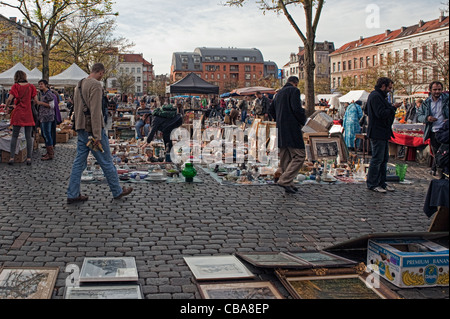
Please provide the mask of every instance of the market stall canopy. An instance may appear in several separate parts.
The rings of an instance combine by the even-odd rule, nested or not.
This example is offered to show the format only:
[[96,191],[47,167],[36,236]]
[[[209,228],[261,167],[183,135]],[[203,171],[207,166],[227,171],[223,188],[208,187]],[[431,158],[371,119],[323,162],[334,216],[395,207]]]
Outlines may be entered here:
[[14,83],[14,76],[17,71],[24,71],[27,75],[29,78],[31,71],[26,68],[23,64],[19,62],[15,66],[4,72],[0,74],[0,85],[7,86],[11,87]]
[[219,86],[214,85],[202,79],[194,73],[190,73],[189,75],[177,82],[171,85],[166,87],[166,93],[174,94],[219,94]]
[[72,64],[68,69],[61,73],[55,76],[51,77],[50,77],[49,81],[50,85],[57,86],[77,86],[78,82],[83,79],[89,76],[88,75],[88,74],[81,69],[78,65],[74,64]]
[[242,96],[243,95],[253,95],[257,92],[265,93],[270,94],[275,94],[276,90],[272,88],[262,87],[257,86],[255,87],[249,87],[236,89],[231,92],[232,95],[234,93]]
[[319,94],[318,96],[317,94],[317,99],[322,100],[320,99],[325,99],[329,104],[331,108],[334,108],[339,106],[339,98],[342,97],[342,94]]
[[28,77],[28,81],[31,83],[36,84],[42,79],[42,73],[39,69],[35,68],[29,73]]
[[369,95],[369,93],[364,90],[357,90],[355,91],[351,91],[345,95],[339,98],[340,103],[350,103],[354,101],[356,101],[355,102],[359,100],[366,103]]

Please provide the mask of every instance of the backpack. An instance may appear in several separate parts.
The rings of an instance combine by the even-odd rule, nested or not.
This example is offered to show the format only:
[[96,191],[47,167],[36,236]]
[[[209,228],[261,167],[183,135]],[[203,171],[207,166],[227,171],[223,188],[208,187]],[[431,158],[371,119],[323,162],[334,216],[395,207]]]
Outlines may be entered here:
[[449,167],[449,144],[441,144],[441,145],[437,152],[435,156],[435,159],[437,167],[444,169]]

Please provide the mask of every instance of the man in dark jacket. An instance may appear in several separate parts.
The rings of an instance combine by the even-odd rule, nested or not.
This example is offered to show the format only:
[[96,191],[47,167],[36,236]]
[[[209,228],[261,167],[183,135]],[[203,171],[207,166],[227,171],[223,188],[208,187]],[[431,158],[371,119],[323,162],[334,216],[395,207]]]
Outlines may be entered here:
[[293,183],[294,178],[298,175],[299,171],[302,167],[306,157],[305,145],[303,140],[302,129],[306,122],[306,118],[305,111],[302,107],[300,95],[300,91],[297,87],[300,80],[296,77],[290,77],[287,83],[276,95],[273,102],[270,106],[269,112],[276,122],[278,131],[278,144],[280,151],[280,165],[278,170],[275,175],[278,185],[284,188],[287,193],[294,193],[298,192]]
[[395,119],[396,109],[402,104],[400,103],[393,105],[387,100],[388,93],[392,91],[393,85],[393,80],[383,77],[378,79],[375,89],[368,97],[367,106],[367,112],[369,120],[368,133],[367,133],[372,145],[372,156],[367,177],[367,187],[371,190],[376,192],[385,193],[388,191],[395,191],[395,188],[386,184],[386,176],[387,166],[389,159],[389,141],[393,135],[392,125]]
[[147,138],[147,144],[150,144],[157,133],[159,131],[163,133],[163,139],[166,149],[166,161],[171,163],[170,154],[173,144],[171,139],[171,135],[172,131],[179,127],[183,124],[183,119],[181,115],[177,113],[177,109],[170,105],[165,105],[161,108],[157,109],[153,112],[153,116],[151,130]]

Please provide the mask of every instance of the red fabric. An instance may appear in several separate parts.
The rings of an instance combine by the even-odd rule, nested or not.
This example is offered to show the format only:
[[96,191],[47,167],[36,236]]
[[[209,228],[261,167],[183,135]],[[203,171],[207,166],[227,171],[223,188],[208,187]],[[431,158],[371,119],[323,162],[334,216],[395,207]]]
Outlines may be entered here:
[[429,144],[429,139],[425,142],[423,141],[423,137],[416,137],[408,135],[400,134],[394,132],[394,138],[391,138],[390,142],[400,145],[408,146],[409,147],[417,147],[424,146]]
[[21,85],[17,83],[13,85],[9,93],[15,97],[15,106],[11,120],[11,125],[24,127],[29,126],[35,126],[35,124],[31,107],[31,100],[37,95],[37,91],[34,85],[29,84],[27,85]]

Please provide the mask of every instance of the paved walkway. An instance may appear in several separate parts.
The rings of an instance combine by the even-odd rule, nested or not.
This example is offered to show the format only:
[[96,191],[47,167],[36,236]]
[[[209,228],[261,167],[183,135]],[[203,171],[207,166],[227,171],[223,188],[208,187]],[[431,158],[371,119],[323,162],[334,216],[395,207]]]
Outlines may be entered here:
[[[85,204],[66,205],[66,190],[75,153],[75,138],[66,143],[56,146],[56,160],[42,163],[39,159],[43,149],[34,154],[35,160],[32,167],[21,164],[11,167],[4,163],[0,164],[0,174],[2,182],[0,189],[0,266],[59,266],[60,270],[53,299],[63,298],[66,277],[65,268],[70,264],[81,266],[85,257],[135,257],[144,296],[150,299],[199,299],[200,295],[190,270],[183,260],[184,256],[233,254],[237,252],[273,252],[323,248],[368,234],[387,232],[426,232],[431,221],[422,212],[425,195],[432,177],[426,173],[426,167],[411,162],[406,179],[413,181],[412,185],[396,185],[398,192],[382,194],[367,191],[364,185],[302,185],[297,195],[286,195],[282,189],[275,186],[222,186],[202,171],[198,170],[203,183],[195,184],[156,184],[142,183],[132,184],[135,189],[131,196],[114,202],[106,184],[83,184],[83,192],[91,197]],[[448,287],[401,291],[405,298],[424,299],[448,298]],[[276,281],[272,272],[248,267],[261,277]],[[287,291],[277,283],[282,294],[288,297]]]

